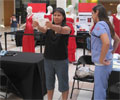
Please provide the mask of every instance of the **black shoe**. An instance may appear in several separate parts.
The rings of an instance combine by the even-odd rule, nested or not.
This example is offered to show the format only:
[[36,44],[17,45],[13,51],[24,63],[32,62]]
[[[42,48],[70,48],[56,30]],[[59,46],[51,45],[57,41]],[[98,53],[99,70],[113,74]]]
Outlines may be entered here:
[[11,39],[11,41],[14,41],[14,39]]

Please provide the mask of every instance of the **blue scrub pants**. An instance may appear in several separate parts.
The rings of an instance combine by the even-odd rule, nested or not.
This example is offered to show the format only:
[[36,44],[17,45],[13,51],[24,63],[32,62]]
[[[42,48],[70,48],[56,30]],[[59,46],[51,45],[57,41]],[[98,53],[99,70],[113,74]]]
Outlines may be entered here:
[[109,76],[112,70],[112,67],[113,63],[112,63],[108,66],[97,66],[99,65],[95,66],[94,81],[95,86],[94,91],[94,100],[106,100],[106,91],[108,87],[108,82]]

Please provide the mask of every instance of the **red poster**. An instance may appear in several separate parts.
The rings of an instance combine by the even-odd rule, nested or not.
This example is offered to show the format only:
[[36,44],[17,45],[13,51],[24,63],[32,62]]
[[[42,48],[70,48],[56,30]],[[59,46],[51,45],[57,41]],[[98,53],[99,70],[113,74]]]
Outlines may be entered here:
[[92,8],[97,4],[95,3],[79,3],[78,6],[78,12],[92,12]]
[[28,6],[31,6],[32,8],[33,13],[44,12],[46,13],[46,3],[28,3]]

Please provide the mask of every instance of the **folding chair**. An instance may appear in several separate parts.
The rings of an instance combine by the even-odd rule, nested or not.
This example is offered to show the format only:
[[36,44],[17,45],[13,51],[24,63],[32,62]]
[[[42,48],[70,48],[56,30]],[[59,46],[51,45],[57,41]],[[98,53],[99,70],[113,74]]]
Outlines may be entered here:
[[7,75],[6,75],[1,67],[0,68],[0,90],[1,92],[5,92],[5,95],[0,94],[0,96],[5,97],[3,98],[7,99],[7,96],[9,92],[12,92],[22,97],[20,93],[14,85],[10,80]]
[[[72,87],[71,94],[70,98],[72,98],[73,90],[76,89],[89,91],[93,91],[94,90],[84,89],[79,87],[79,81],[86,82],[94,83],[94,77],[92,76],[88,76],[81,78],[76,75],[76,71],[79,69],[79,65],[82,64],[83,64],[83,66],[86,64],[90,65],[94,65],[94,64],[91,60],[91,56],[89,55],[83,55],[85,56],[81,56],[76,63],[73,64],[76,65],[75,75],[74,75],[73,79],[73,83]],[[76,80],[77,82],[77,87],[78,88],[74,87],[75,83]],[[92,98],[93,98],[93,97],[92,96]]]
[[6,94],[5,96],[1,94],[0,95],[1,96],[5,98],[6,100],[7,96],[7,92],[8,81],[6,77],[6,76],[1,68],[0,69],[0,91],[4,91]]

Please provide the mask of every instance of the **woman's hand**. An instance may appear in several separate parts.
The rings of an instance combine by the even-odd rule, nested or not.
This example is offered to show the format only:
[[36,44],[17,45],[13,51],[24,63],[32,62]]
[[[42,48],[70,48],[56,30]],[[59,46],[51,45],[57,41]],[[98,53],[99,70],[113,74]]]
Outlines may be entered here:
[[38,27],[39,25],[40,24],[36,21],[33,21],[33,25],[32,23],[33,27]]
[[106,65],[110,65],[110,61],[108,60],[100,60],[100,64]]
[[26,25],[26,23],[22,25],[18,28],[21,29],[25,29]]
[[48,28],[52,28],[52,24],[53,25],[51,21],[46,21],[45,27],[46,26]]
[[12,24],[12,18],[10,18],[10,24]]
[[47,29],[46,27],[43,27],[39,25],[38,21],[33,21],[33,25],[31,26],[36,27],[37,27],[37,29],[43,33],[46,33]]

